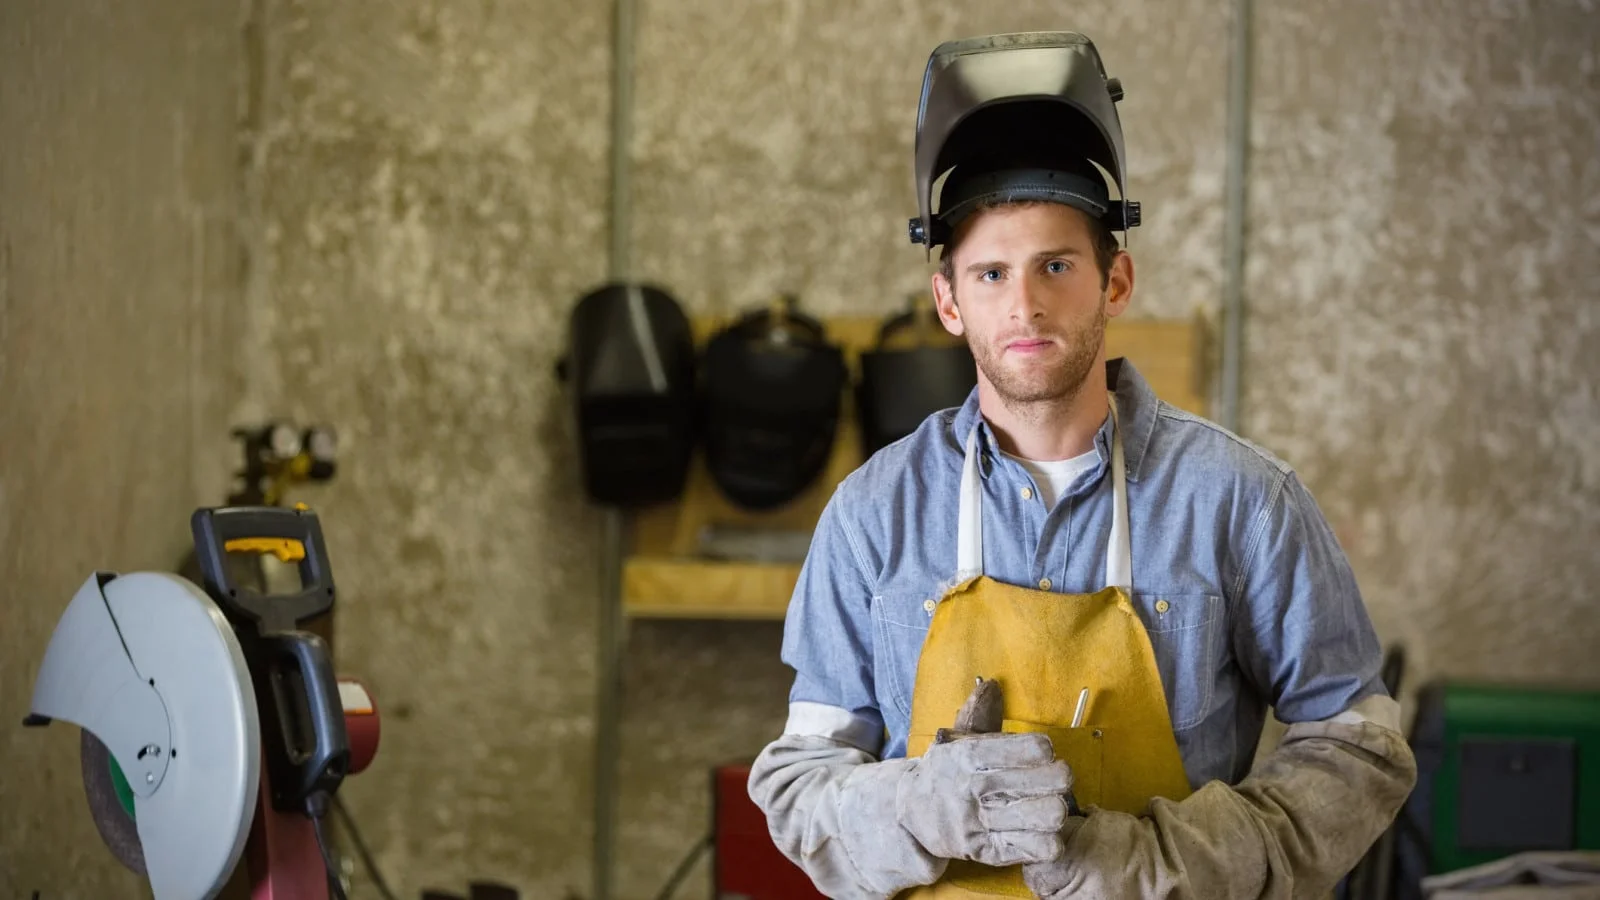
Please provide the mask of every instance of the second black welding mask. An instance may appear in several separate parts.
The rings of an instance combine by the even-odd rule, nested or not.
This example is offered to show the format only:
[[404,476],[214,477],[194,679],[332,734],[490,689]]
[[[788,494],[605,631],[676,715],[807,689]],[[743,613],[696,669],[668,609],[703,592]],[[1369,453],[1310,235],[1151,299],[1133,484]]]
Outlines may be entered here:
[[702,366],[706,462],[715,483],[728,499],[747,509],[758,511],[779,507],[805,490],[825,469],[832,452],[848,373],[841,348],[828,339],[820,322],[794,310],[792,298],[786,298],[766,309],[746,313],[714,335],[706,346]]

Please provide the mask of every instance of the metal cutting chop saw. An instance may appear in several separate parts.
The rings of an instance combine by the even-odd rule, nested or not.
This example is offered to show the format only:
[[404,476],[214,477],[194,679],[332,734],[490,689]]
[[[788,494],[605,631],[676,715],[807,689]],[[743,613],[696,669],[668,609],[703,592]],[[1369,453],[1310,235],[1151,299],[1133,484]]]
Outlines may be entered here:
[[[91,812],[102,836],[118,860],[148,878],[155,900],[208,900],[244,883],[252,900],[321,900],[343,896],[324,833],[323,816],[346,775],[364,770],[376,753],[379,720],[369,694],[359,682],[335,678],[327,643],[301,626],[331,610],[336,592],[318,518],[304,506],[203,508],[190,520],[204,585],[164,572],[94,573],[81,586],[58,622],[39,670],[27,726],[66,721],[81,727],[82,769]],[[269,553],[298,567],[300,590],[275,594],[256,591],[234,576],[228,554]]]

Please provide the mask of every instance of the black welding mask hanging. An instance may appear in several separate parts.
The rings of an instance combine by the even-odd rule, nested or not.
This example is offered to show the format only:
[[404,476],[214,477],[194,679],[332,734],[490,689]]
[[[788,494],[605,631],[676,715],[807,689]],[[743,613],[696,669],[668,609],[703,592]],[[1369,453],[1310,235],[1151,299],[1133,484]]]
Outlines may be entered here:
[[628,284],[608,284],[582,297],[571,315],[567,355],[559,369],[569,383],[576,421],[584,488],[591,499],[601,504],[635,509],[676,498],[683,489],[695,440],[696,394],[695,350],[690,322],[674,298],[657,288]]
[[[946,243],[964,215],[988,203],[1021,200],[1047,200],[1071,205],[1123,232],[1139,224],[1140,204],[1126,199],[1126,169],[1122,130],[1116,106],[1123,94],[1119,79],[1108,78],[1098,51],[1089,39],[1073,32],[1036,32],[985,36],[947,42],[934,49],[925,72],[917,121],[915,173],[920,215],[910,221],[910,241],[931,248]],[[1105,179],[1091,162],[1107,172],[1118,196],[1112,199]],[[935,183],[944,177],[935,212]]]
[[709,340],[703,360],[705,445],[707,466],[717,486],[733,502],[755,512],[779,507],[802,492],[823,472],[831,455],[848,374],[841,347],[829,341],[820,322],[794,310],[794,299],[785,297],[765,309],[747,312]]
[[860,354],[861,375],[856,394],[863,456],[869,456],[891,443],[913,432],[930,414],[963,404],[977,382],[976,363],[964,340],[949,333],[939,322],[932,299],[914,296],[905,311],[884,321],[875,347]]

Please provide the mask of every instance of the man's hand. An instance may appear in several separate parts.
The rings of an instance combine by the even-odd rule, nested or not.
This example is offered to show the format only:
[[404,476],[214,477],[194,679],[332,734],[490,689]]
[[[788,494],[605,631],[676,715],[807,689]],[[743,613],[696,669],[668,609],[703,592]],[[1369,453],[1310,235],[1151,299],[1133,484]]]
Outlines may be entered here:
[[995,867],[1056,859],[1063,850],[1061,831],[1067,819],[1067,796],[1072,784],[1070,768],[1054,757],[1052,745],[1045,734],[999,734],[1001,701],[998,683],[981,680],[958,714],[954,729],[944,729],[899,785],[896,800],[897,821],[931,854],[948,859],[966,859]]

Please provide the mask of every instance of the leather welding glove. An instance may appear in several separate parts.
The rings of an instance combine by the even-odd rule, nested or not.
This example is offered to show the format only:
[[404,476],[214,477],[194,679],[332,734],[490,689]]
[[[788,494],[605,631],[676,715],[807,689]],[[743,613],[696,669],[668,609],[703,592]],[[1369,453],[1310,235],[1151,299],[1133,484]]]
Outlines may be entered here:
[[783,854],[808,874],[819,891],[838,900],[886,900],[908,888],[937,882],[950,858],[1003,860],[1012,863],[1053,859],[1061,852],[1060,827],[1066,812],[1062,796],[1070,785],[1070,770],[1055,760],[1047,739],[1037,734],[999,735],[998,686],[975,689],[951,730],[942,730],[923,757],[881,760],[852,739],[788,732],[768,745],[753,763],[748,788],[751,797],[767,816],[770,835]]
[[1331,720],[1291,724],[1277,749],[1235,787],[1212,781],[1181,802],[1155,798],[1144,817],[1093,808],[1086,818],[1072,818],[1064,832],[1065,850],[1060,859],[1023,867],[1024,883],[1042,900],[1084,896],[1103,898],[1270,898],[1276,900],[1325,897],[1389,825],[1417,779],[1415,758],[1398,729],[1398,706],[1387,697],[1371,697]]
[[941,729],[921,759],[899,782],[896,799],[897,821],[931,853],[942,858],[971,860],[997,867],[1053,859],[1062,849],[1060,832],[1068,814],[1066,798],[1072,783],[1070,768],[1055,758],[1050,740],[1043,734],[1001,734],[1002,707],[998,683],[981,679],[958,714],[953,729]]

